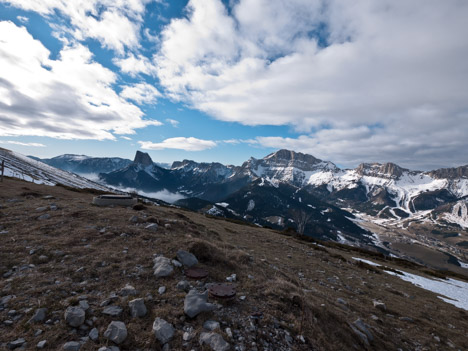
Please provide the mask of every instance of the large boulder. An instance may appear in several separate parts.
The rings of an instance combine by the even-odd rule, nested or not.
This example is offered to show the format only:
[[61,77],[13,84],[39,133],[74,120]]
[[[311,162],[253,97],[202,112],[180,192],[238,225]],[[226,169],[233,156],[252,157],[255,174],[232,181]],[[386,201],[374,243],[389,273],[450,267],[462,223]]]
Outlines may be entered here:
[[201,293],[192,288],[186,296],[184,302],[184,310],[185,314],[191,318],[196,317],[199,313],[204,312],[211,311],[215,309],[215,305],[207,302],[208,296],[208,291]]

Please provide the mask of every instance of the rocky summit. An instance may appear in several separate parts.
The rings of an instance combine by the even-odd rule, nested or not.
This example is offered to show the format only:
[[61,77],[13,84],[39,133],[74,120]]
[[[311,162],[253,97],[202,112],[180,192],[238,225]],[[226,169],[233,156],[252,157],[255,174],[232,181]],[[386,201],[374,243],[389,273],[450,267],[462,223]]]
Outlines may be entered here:
[[[0,187],[0,349],[5,350],[197,350],[280,350],[468,350],[468,287],[467,278],[454,273],[438,271],[412,262],[338,243],[317,241],[301,235],[251,225],[145,201],[144,208],[92,206],[91,201],[97,190],[92,191],[42,185],[6,178]],[[51,216],[40,220],[37,213],[38,208]],[[146,227],[156,221],[159,225],[155,231]],[[135,215],[138,221],[128,221]]]

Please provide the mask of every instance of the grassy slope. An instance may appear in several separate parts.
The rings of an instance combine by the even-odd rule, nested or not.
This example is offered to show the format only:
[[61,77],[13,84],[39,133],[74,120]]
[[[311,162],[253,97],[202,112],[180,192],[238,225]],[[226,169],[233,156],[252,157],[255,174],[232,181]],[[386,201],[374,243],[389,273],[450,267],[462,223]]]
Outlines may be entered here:
[[[255,341],[261,350],[265,340],[274,346],[274,331],[287,330],[294,338],[300,334],[306,338],[306,345],[295,339],[292,350],[360,350],[367,349],[348,325],[359,318],[369,325],[374,339],[369,349],[378,350],[423,350],[445,350],[452,344],[458,349],[468,349],[468,313],[442,301],[433,294],[364,264],[358,264],[350,258],[358,254],[337,245],[325,248],[268,230],[205,217],[199,214],[168,207],[152,206],[138,212],[128,208],[100,208],[90,205],[93,195],[85,192],[73,192],[61,187],[48,187],[7,179],[0,186],[0,231],[7,230],[7,234],[1,234],[0,257],[0,277],[14,267],[35,266],[16,271],[10,278],[0,278],[0,296],[16,295],[7,308],[0,312],[0,321],[6,320],[8,310],[15,309],[24,315],[10,327],[0,323],[0,345],[23,336],[28,342],[28,349],[34,349],[38,341],[48,339],[50,349],[59,349],[64,342],[80,338],[63,322],[63,313],[67,306],[76,303],[78,295],[87,295],[93,314],[87,315],[97,317],[95,325],[100,331],[99,343],[88,342],[80,350],[95,350],[106,343],[102,335],[112,318],[103,315],[100,303],[113,292],[117,292],[127,283],[136,287],[141,297],[152,294],[154,298],[145,300],[149,314],[142,319],[131,319],[126,300],[121,298],[115,303],[124,307],[124,314],[119,318],[127,324],[128,336],[121,350],[161,349],[151,332],[153,318],[160,317],[172,323],[178,330],[171,344],[172,350],[198,348],[198,333],[187,348],[182,346],[182,327],[191,326],[200,333],[204,320],[214,319],[241,333],[249,341]],[[210,272],[207,282],[221,281],[234,272],[238,277],[238,296],[245,295],[246,301],[234,300],[219,310],[199,316],[192,320],[184,317],[183,310],[184,293],[176,289],[176,283],[184,278],[180,269],[171,277],[157,281],[152,274],[152,257],[156,252],[172,258],[179,249],[192,250]],[[38,307],[48,307],[48,318],[58,317],[57,325],[31,325],[26,322]],[[264,315],[257,332],[253,334],[245,329],[249,324],[249,316],[260,309]],[[50,219],[38,221],[36,208],[53,203],[58,206],[58,211],[48,211]],[[147,222],[158,220],[161,225],[155,233],[144,229]],[[387,313],[373,308],[373,299],[386,302]],[[133,214],[141,217],[146,223],[134,224],[128,220]],[[160,296],[156,290],[163,284],[168,292]],[[39,328],[45,331],[41,336],[33,337],[34,331]],[[337,297],[348,301],[347,308],[337,302]],[[399,317],[411,317],[415,322],[401,321]],[[235,342],[222,331],[222,335],[234,346]],[[44,200],[42,195],[53,195],[56,199]],[[48,260],[40,261],[39,255],[46,255]],[[277,350],[286,343],[280,339]]]

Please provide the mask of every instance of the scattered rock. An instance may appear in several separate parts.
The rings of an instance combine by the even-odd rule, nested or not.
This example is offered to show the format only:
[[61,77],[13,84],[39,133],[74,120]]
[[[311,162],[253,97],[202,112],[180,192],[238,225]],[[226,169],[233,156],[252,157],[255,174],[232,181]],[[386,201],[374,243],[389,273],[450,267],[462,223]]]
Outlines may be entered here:
[[119,344],[123,342],[126,339],[127,335],[127,331],[126,327],[124,323],[120,321],[112,321],[109,325],[107,329],[104,333],[104,337],[109,340],[113,341],[114,343]]
[[147,309],[144,303],[144,299],[142,298],[136,298],[138,299],[131,300],[129,303],[130,310],[132,317],[142,317],[146,315],[147,311]]
[[378,301],[374,300],[373,303],[374,308],[376,308],[384,312],[386,311],[386,307],[385,303]]
[[83,300],[79,301],[79,307],[80,307],[85,311],[87,311],[89,308],[89,302],[88,304],[87,300]]
[[18,339],[8,343],[7,346],[10,350],[12,350],[18,348],[22,346],[26,343],[26,340],[22,338],[20,338]]
[[153,268],[154,270],[154,274],[157,278],[166,277],[172,274],[173,272],[173,266],[171,265],[171,261],[167,258],[163,256],[159,256],[154,259],[154,264]]
[[190,290],[190,283],[187,281],[183,280],[178,282],[176,287],[179,291],[180,290],[187,292]]
[[99,348],[98,351],[120,351],[120,348],[115,346],[105,347],[106,346]]
[[232,275],[228,277],[225,279],[229,282],[235,282],[237,278],[236,274],[230,274]]
[[175,332],[175,330],[172,325],[163,319],[157,317],[154,322],[153,325],[153,331],[156,337],[162,345],[167,343],[167,342],[171,340]]
[[144,228],[151,231],[157,231],[158,229],[158,224],[154,223],[152,223],[148,225]]
[[89,338],[93,341],[97,341],[99,337],[99,332],[97,328],[93,328],[89,333]]
[[199,341],[200,345],[204,345],[205,344],[211,347],[212,350],[217,351],[226,351],[230,349],[230,345],[222,338],[222,336],[216,333],[212,332],[208,333],[201,333]]
[[207,311],[211,311],[215,309],[215,305],[211,304],[212,303],[207,303],[208,295],[208,291],[203,292],[205,293],[200,293],[196,290],[192,288],[186,296],[184,302],[184,310],[185,314],[191,318],[193,318],[199,314],[199,313]]
[[193,254],[183,250],[179,250],[177,253],[177,257],[179,262],[181,262],[184,266],[189,267],[191,267],[199,263],[197,259]]
[[102,313],[108,315],[115,317],[117,317],[121,315],[123,311],[123,308],[119,306],[113,305],[109,306],[107,306],[103,311]]
[[143,222],[138,216],[134,215],[130,217],[129,221],[132,223],[138,223]]
[[47,340],[41,340],[43,341],[39,341],[36,346],[37,349],[41,349],[45,348],[47,344]]
[[357,320],[353,322],[354,323],[350,325],[353,330],[358,336],[365,345],[369,345],[369,341],[370,342],[373,340],[373,336],[369,329],[370,327],[364,323],[361,319],[357,319]]
[[174,259],[171,261],[172,263],[175,267],[182,267],[182,263],[181,263],[177,260]]
[[210,331],[213,331],[220,328],[220,323],[216,321],[211,320],[207,320],[203,325],[203,328]]
[[79,342],[73,341],[72,341],[65,343],[63,346],[63,350],[68,351],[79,351],[81,347],[81,344]]
[[47,311],[47,308],[40,308],[36,310],[35,313],[29,321],[29,323],[33,323],[42,322],[45,320]]
[[84,323],[85,319],[85,312],[81,307],[71,306],[66,309],[64,317],[65,317],[65,321],[71,326],[74,327],[78,327]]
[[137,290],[132,286],[128,284],[126,284],[125,287],[120,290],[120,295],[123,296],[133,296],[137,295]]
[[36,219],[41,220],[46,220],[51,218],[50,214],[44,214],[40,216]]
[[233,337],[232,330],[230,328],[226,328],[225,331],[229,338],[232,338]]

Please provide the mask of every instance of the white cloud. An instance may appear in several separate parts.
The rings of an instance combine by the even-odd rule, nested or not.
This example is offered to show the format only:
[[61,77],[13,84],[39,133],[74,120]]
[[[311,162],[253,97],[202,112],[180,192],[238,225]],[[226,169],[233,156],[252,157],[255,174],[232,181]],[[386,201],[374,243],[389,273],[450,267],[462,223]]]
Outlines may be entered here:
[[24,16],[17,16],[17,19],[23,23],[25,23],[25,24],[29,22],[29,18]]
[[170,123],[174,128],[177,128],[179,126],[180,122],[176,120],[172,119],[166,119],[166,122]]
[[156,68],[154,64],[146,57],[140,54],[135,55],[131,53],[125,58],[114,58],[113,61],[114,64],[119,67],[122,72],[128,74],[133,77],[137,76],[141,73],[151,76],[156,76]]
[[145,83],[138,83],[128,86],[124,86],[120,94],[121,97],[132,100],[139,104],[145,103],[146,104],[152,104],[156,103],[157,98],[161,96],[160,92],[153,86],[149,84]]
[[120,138],[126,140],[130,140],[128,141],[133,140],[129,137],[123,136],[120,136]]
[[160,143],[155,143],[147,141],[138,141],[142,149],[151,150],[177,149],[188,151],[201,151],[215,147],[217,144],[215,141],[198,139],[193,137],[177,137],[173,138],[166,139]]
[[[187,6],[186,17],[172,20],[161,34],[160,49],[154,60],[161,83],[170,97],[177,101],[182,101],[223,121],[233,121],[248,125],[290,125],[303,134],[326,127],[331,135],[340,135],[346,139],[333,141],[311,135],[312,141],[319,140],[322,146],[359,146],[363,159],[379,152],[381,158],[393,157],[392,149],[400,146],[402,158],[408,144],[422,159],[428,144],[443,146],[447,156],[463,161],[462,150],[468,149],[468,139],[459,132],[468,130],[468,83],[468,40],[463,33],[468,32],[468,2],[428,0],[404,1],[383,0],[377,2],[358,0],[351,5],[345,0],[238,0],[229,13],[220,0],[191,0]],[[349,132],[369,128],[366,138],[360,144]],[[434,162],[429,159],[440,153],[424,156],[424,162]],[[312,33],[321,32],[320,41]],[[380,144],[388,141],[395,144]]]
[[0,0],[0,2],[7,3],[15,7],[25,10],[34,11],[42,15],[52,17],[58,13],[67,18],[70,22],[71,27],[61,27],[61,30],[70,33],[76,40],[82,40],[89,38],[98,40],[102,45],[123,55],[125,48],[139,48],[139,32],[141,28],[146,5],[153,0],[76,0],[72,1],[64,0]]
[[37,40],[30,35],[24,27],[18,27],[11,22],[3,21],[0,25],[0,135],[5,136],[35,135],[66,139],[115,139],[114,134],[135,134],[134,129],[154,125],[161,125],[158,121],[143,119],[144,114],[139,108],[120,97],[111,87],[116,81],[116,75],[112,72],[93,60],[91,52],[83,45],[65,46],[56,60],[49,59],[49,51]]
[[39,143],[29,143],[14,141],[1,141],[0,139],[0,144],[9,144],[22,146],[35,147],[45,147],[46,145]]

